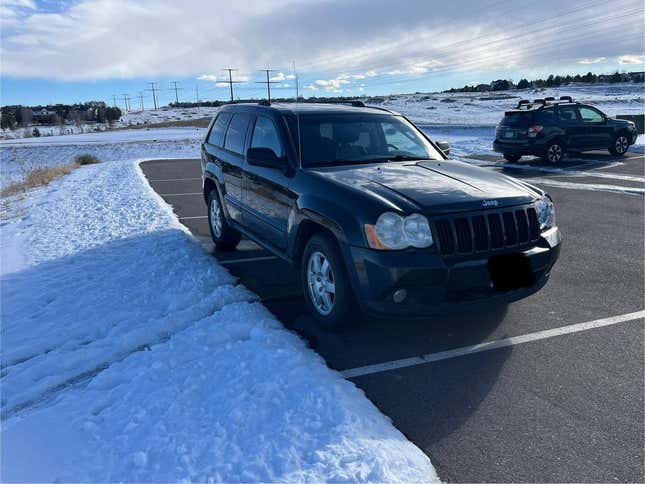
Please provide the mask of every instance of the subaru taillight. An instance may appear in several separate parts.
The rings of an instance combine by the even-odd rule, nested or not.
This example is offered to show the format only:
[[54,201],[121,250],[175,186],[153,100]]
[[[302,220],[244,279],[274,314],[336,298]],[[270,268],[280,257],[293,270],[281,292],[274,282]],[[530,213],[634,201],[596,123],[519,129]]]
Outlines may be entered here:
[[534,138],[542,131],[543,127],[544,126],[535,125],[537,126],[532,126],[528,128],[528,137],[533,138]]

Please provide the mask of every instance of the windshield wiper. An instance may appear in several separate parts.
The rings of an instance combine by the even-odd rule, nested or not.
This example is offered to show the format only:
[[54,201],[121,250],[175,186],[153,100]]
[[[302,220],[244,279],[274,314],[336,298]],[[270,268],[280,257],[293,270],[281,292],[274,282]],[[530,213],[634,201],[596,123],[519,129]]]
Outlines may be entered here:
[[386,161],[386,162],[393,161],[437,161],[436,159],[430,158],[419,157],[407,155],[396,155],[392,156],[375,158],[370,159],[371,162]]

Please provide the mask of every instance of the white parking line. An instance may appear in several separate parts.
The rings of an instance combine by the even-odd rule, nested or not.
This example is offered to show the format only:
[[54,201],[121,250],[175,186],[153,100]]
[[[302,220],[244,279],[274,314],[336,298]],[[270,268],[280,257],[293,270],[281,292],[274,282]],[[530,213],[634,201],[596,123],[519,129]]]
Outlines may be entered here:
[[177,193],[165,194],[161,194],[159,195],[163,197],[170,196],[176,196],[195,195],[199,195],[203,196],[203,193],[201,192],[192,192],[190,193]]
[[560,188],[580,190],[600,191],[626,194],[633,195],[640,195],[645,194],[645,188],[630,187],[617,185],[594,184],[582,183],[576,183],[540,178],[529,178],[525,179],[533,183]]
[[165,179],[149,179],[149,182],[162,182],[181,181],[189,181],[200,180],[201,182],[202,178],[200,177],[196,177],[198,178],[185,178]]
[[645,310],[637,312],[561,327],[483,343],[471,346],[403,359],[377,364],[364,366],[341,371],[342,375],[346,378],[351,378],[425,364],[438,361],[520,344],[553,337],[592,329],[645,318]]
[[178,220],[182,220],[199,219],[206,219],[209,217],[207,216],[190,216],[186,217],[178,217]]
[[222,260],[218,260],[219,263],[223,265],[232,264],[242,263],[247,262],[253,262],[258,261],[278,259],[278,257],[276,256],[261,256],[263,257],[245,258],[240,259]]

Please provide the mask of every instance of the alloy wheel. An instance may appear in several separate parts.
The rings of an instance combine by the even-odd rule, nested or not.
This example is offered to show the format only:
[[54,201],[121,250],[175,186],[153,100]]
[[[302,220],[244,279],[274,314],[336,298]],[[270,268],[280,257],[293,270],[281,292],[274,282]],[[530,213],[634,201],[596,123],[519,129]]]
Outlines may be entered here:
[[335,296],[335,283],[333,271],[329,262],[323,253],[316,251],[310,255],[307,265],[307,280],[310,297],[315,308],[321,315],[326,316],[332,312],[334,306]]
[[562,157],[562,147],[558,144],[553,144],[548,148],[547,155],[547,159],[552,163],[556,163],[560,161]]
[[222,216],[220,207],[218,202],[214,197],[211,201],[210,210],[210,222],[212,230],[216,237],[222,237]]
[[615,149],[617,153],[622,154],[626,152],[628,148],[629,144],[629,142],[625,136],[619,136],[616,141],[615,144]]

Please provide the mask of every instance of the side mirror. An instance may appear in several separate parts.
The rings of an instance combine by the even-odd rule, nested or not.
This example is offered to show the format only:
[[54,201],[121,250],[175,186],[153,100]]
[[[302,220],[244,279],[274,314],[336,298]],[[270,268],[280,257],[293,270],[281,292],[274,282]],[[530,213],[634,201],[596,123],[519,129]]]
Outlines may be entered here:
[[246,156],[247,162],[251,165],[280,169],[285,169],[287,165],[287,161],[285,157],[278,157],[272,149],[268,148],[248,148]]
[[450,146],[448,142],[446,141],[438,141],[435,143],[439,149],[441,149],[446,156],[449,156],[450,152]]

